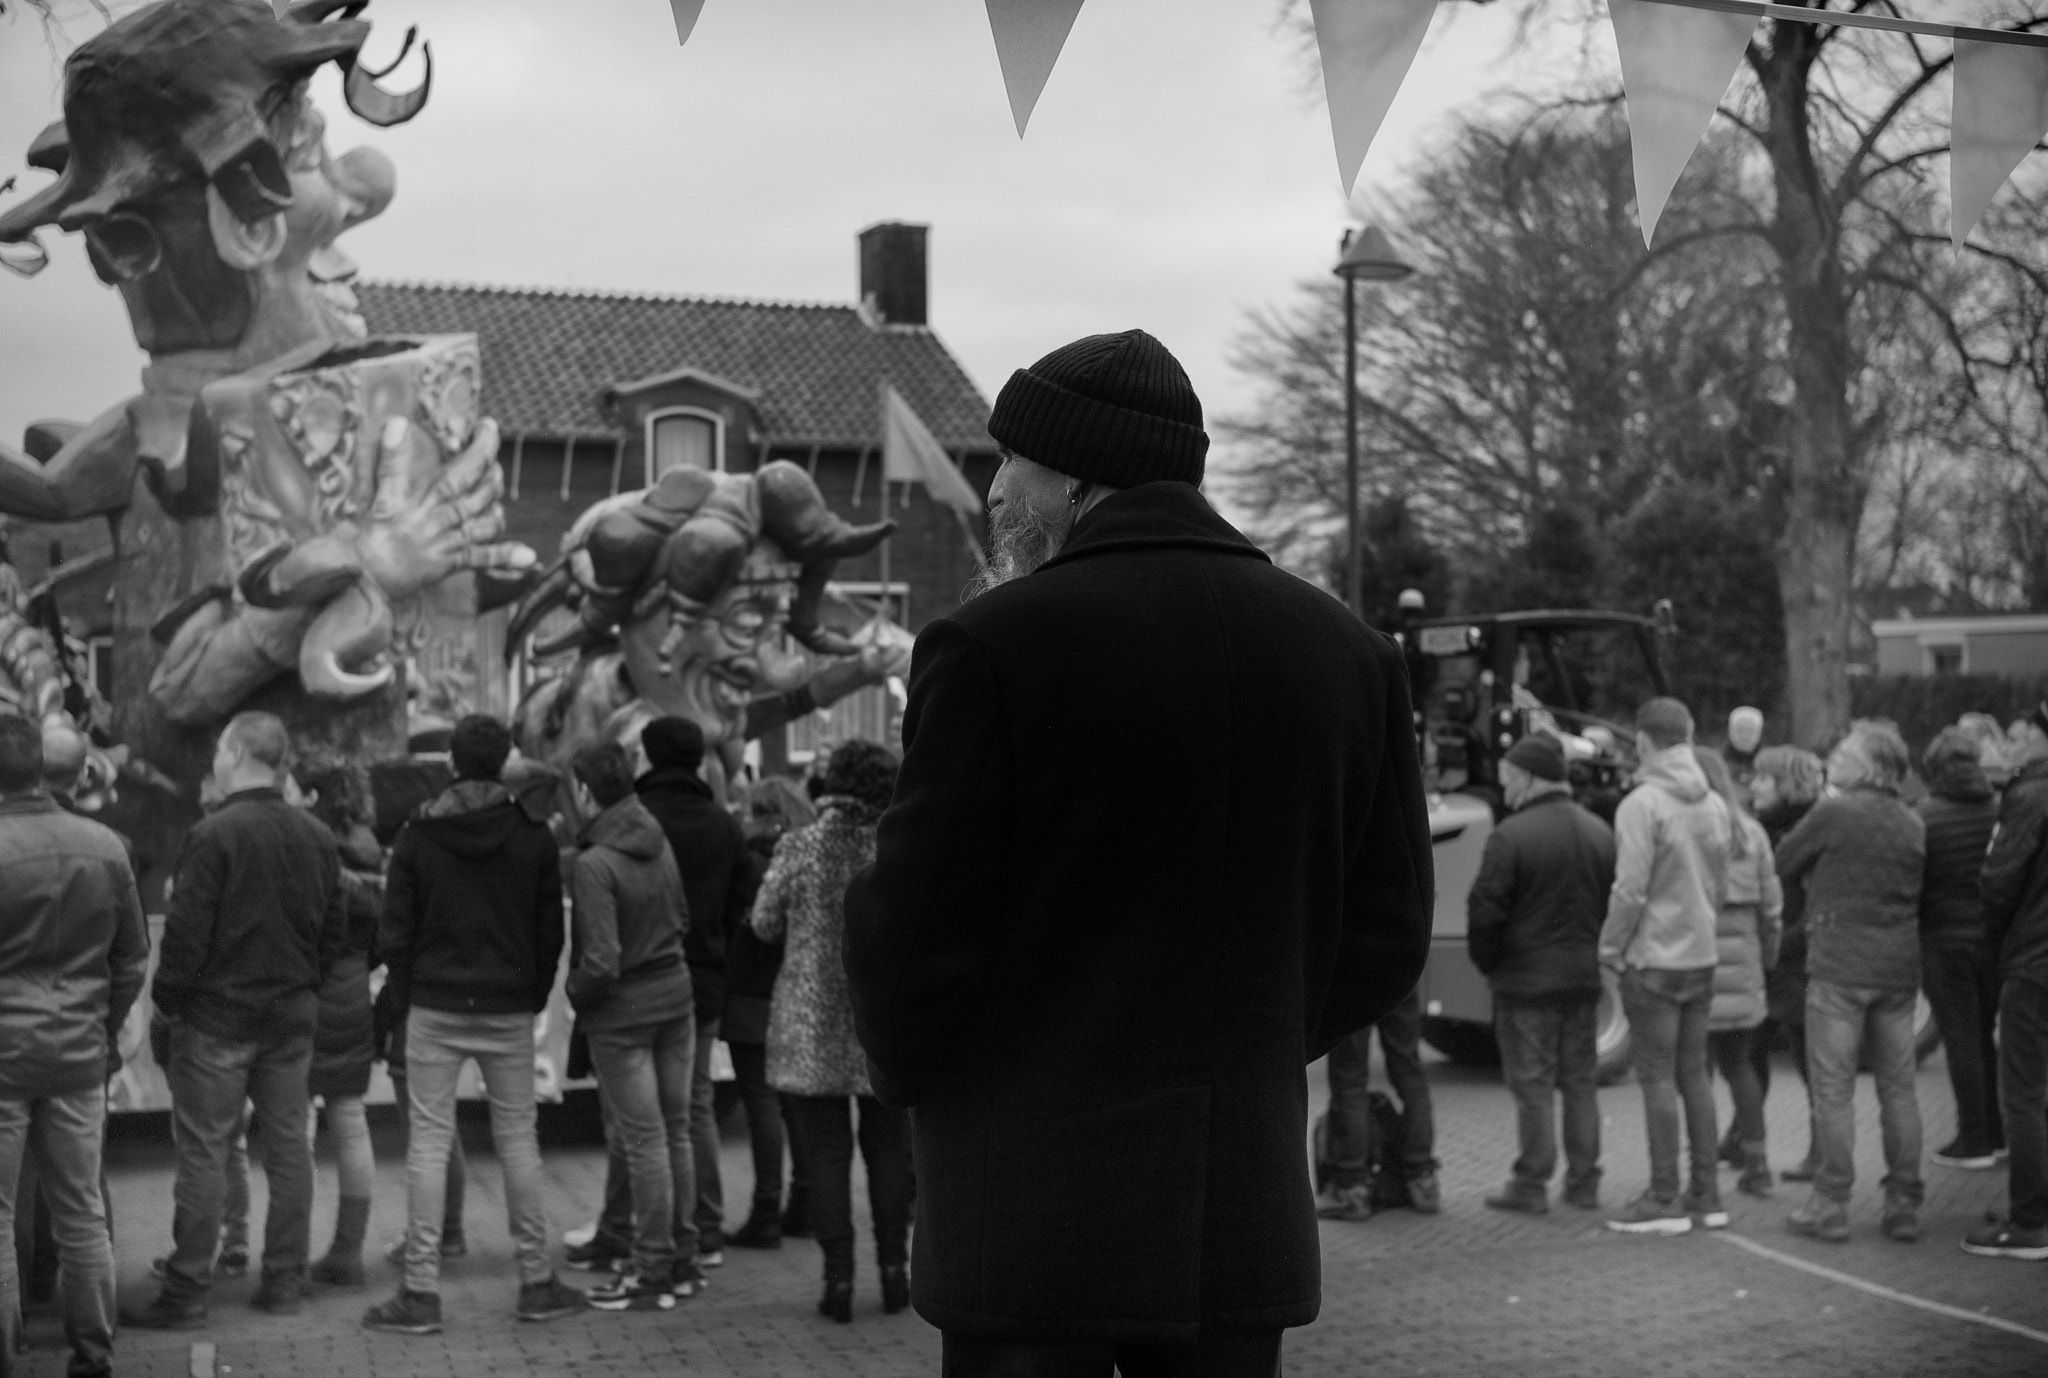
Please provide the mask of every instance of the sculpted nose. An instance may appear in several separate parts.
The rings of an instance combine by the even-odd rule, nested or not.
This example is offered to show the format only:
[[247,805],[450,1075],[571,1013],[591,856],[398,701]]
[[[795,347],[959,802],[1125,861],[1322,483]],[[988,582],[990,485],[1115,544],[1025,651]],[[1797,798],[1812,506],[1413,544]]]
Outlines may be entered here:
[[381,214],[395,194],[395,167],[386,155],[370,147],[357,147],[334,161],[332,175],[336,187],[351,203],[344,225],[345,229]]

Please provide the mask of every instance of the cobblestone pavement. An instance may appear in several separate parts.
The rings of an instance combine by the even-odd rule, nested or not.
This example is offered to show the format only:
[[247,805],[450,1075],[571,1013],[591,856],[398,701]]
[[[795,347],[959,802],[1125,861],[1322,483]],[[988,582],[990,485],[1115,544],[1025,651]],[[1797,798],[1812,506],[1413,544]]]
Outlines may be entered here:
[[[1723,1190],[1734,1218],[1730,1232],[1666,1239],[1625,1238],[1604,1230],[1598,1215],[1557,1207],[1546,1217],[1505,1216],[1482,1207],[1514,1155],[1511,1104],[1494,1076],[1432,1061],[1446,1206],[1435,1218],[1395,1210],[1362,1224],[1324,1224],[1324,1303],[1320,1321],[1288,1336],[1288,1375],[1805,1375],[2048,1375],[2048,1265],[1970,1258],[1956,1248],[1961,1235],[2003,1199],[2004,1173],[1927,1169],[1926,1240],[1906,1247],[1878,1237],[1876,1106],[1867,1077],[1859,1088],[1859,1178],[1848,1245],[1827,1245],[1790,1236],[1781,1221],[1805,1188],[1783,1185],[1768,1203]],[[376,1260],[369,1289],[322,1294],[289,1319],[251,1309],[252,1278],[217,1287],[208,1330],[173,1334],[124,1332],[116,1349],[120,1374],[184,1378],[209,1343],[226,1378],[312,1373],[327,1378],[458,1378],[556,1374],[844,1375],[937,1373],[938,1334],[912,1314],[884,1317],[865,1255],[855,1324],[840,1327],[815,1314],[820,1259],[807,1240],[768,1253],[730,1249],[708,1292],[668,1313],[583,1315],[546,1325],[520,1325],[511,1316],[514,1274],[494,1161],[473,1150],[469,1256],[444,1272],[445,1334],[420,1339],[368,1334],[356,1322],[363,1308],[396,1286],[396,1270]],[[120,1125],[108,1150],[123,1298],[148,1296],[148,1259],[168,1249],[171,1171],[162,1117]],[[587,1116],[557,1112],[546,1123],[551,1216],[556,1230],[587,1219],[599,1195],[604,1163]],[[1639,1092],[1629,1083],[1602,1091],[1607,1205],[1619,1206],[1646,1182]],[[1804,1105],[1798,1081],[1782,1063],[1770,1102],[1773,1157],[1782,1167],[1805,1149]],[[403,1209],[403,1170],[383,1125],[373,1248],[397,1236]],[[1923,1069],[1919,1087],[1929,1149],[1947,1141],[1953,1124],[1949,1094],[1938,1056]],[[34,1318],[24,1375],[61,1375],[64,1345],[54,1318]],[[743,1139],[733,1138],[722,1157],[728,1201],[743,1201],[750,1176]],[[1917,1307],[1903,1296],[2030,1328],[2035,1339]],[[324,1164],[314,1228],[317,1246],[331,1227],[332,1174]],[[1876,1286],[1882,1295],[1797,1268],[1801,1260]],[[488,1141],[483,1124],[464,1125],[474,1149]],[[1325,1081],[1316,1067],[1309,1084],[1319,1110]]]

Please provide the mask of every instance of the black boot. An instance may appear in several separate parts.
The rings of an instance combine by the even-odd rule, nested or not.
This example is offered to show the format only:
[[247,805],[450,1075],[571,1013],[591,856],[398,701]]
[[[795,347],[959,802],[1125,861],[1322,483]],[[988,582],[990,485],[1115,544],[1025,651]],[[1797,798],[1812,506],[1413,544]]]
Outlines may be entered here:
[[852,1318],[853,1281],[849,1278],[841,1279],[827,1277],[818,1307],[820,1314],[828,1317],[839,1323],[849,1323]]
[[774,1206],[756,1205],[741,1228],[728,1237],[726,1242],[736,1247],[756,1249],[779,1249],[785,1236],[780,1213]]
[[879,1270],[883,1297],[883,1311],[888,1314],[898,1314],[910,1306],[910,1287],[907,1267],[902,1264],[882,1266]]
[[780,1225],[783,1238],[811,1238],[811,1231],[808,1215],[808,1191],[801,1183],[792,1186],[788,1202],[782,1214]]

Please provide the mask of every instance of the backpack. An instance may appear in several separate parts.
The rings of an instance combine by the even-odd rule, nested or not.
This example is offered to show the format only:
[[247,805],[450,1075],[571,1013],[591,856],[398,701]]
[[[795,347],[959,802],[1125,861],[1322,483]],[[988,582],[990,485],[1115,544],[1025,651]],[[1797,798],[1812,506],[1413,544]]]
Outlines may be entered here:
[[[1405,1172],[1405,1127],[1401,1113],[1389,1096],[1377,1090],[1368,1093],[1371,1140],[1367,1155],[1367,1172],[1372,1205],[1376,1210],[1409,1206],[1410,1200]],[[1334,1178],[1335,1168],[1330,1148],[1329,1115],[1318,1115],[1313,1127],[1315,1189],[1320,1195]]]

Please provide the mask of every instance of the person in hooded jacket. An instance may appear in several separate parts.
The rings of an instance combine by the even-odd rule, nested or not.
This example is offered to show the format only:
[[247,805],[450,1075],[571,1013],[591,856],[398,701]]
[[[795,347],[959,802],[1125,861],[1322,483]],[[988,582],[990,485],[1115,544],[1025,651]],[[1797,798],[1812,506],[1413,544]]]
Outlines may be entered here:
[[754,891],[741,826],[717,800],[699,773],[706,752],[701,726],[677,715],[649,721],[642,733],[641,746],[650,769],[635,781],[635,792],[667,838],[680,873],[691,921],[683,938],[692,987],[698,1031],[692,1081],[692,1131],[696,1187],[694,1209],[700,1266],[722,1263],[724,1227],[718,1129],[710,1061],[725,1003],[725,964],[732,933],[745,923]]
[[[1692,749],[1694,719],[1677,699],[1657,698],[1637,710],[1638,783],[1616,812],[1617,870],[1599,946],[1601,963],[1617,973],[1633,1037],[1633,1056],[1644,1099],[1651,1177],[1649,1188],[1607,1225],[1625,1233],[1680,1234],[1699,1224],[1723,1228],[1729,1219],[1720,1202],[1715,1164],[1717,1136],[1707,1048],[1719,908],[1725,895],[1732,823],[1722,799],[1712,791]],[[1691,1155],[1690,1180],[1681,1200],[1678,1164],[1680,1102]]]
[[1741,790],[1721,753],[1700,747],[1694,752],[1711,786],[1727,805],[1732,822],[1727,885],[1718,913],[1716,933],[1717,958],[1709,1018],[1709,1050],[1730,1089],[1734,1112],[1732,1131],[1740,1147],[1738,1189],[1752,1196],[1770,1196],[1773,1183],[1767,1152],[1764,1082],[1755,1071],[1754,1047],[1767,1013],[1765,974],[1777,963],[1784,898],[1767,833],[1745,808]]
[[[1778,868],[1783,904],[1777,966],[1765,970],[1767,1017],[1751,1047],[1754,1070],[1767,1101],[1771,1080],[1771,1049],[1778,1046],[1787,1050],[1804,1087],[1808,1078],[1804,1015],[1807,987],[1804,888],[1797,880],[1788,880]],[[1765,747],[1758,753],[1749,787],[1752,814],[1763,829],[1774,851],[1821,798],[1826,783],[1824,763],[1812,752],[1787,745]],[[1778,1174],[1784,1181],[1812,1181],[1819,1168],[1818,1132],[1812,1121],[1810,1092],[1808,1148],[1798,1164]],[[1733,1125],[1722,1147],[1722,1161],[1739,1168],[1745,1163]]]
[[1896,731],[1886,724],[1859,720],[1828,757],[1828,780],[1835,793],[1819,802],[1776,852],[1781,876],[1804,884],[1808,950],[1806,1030],[1810,1082],[1821,1162],[1811,1196],[1787,1218],[1792,1231],[1837,1243],[1848,1239],[1847,1206],[1854,1180],[1854,1086],[1867,1048],[1879,1099],[1886,1166],[1881,1230],[1886,1237],[1907,1244],[1920,1238],[1918,1208],[1924,1195],[1913,1022],[1919,987],[1919,901],[1925,853],[1925,824],[1897,796],[1911,759]]
[[484,1084],[520,1279],[515,1314],[524,1321],[548,1321],[583,1310],[584,1295],[557,1280],[551,1263],[536,1115],[535,1017],[549,1001],[564,939],[560,855],[543,806],[511,793],[501,779],[513,743],[506,725],[486,715],[469,715],[456,724],[449,743],[455,782],[417,810],[400,831],[391,851],[378,944],[396,1008],[404,1009],[410,1124],[407,1157],[409,1217],[401,1290],[363,1316],[366,1328],[402,1334],[437,1334],[442,1323],[438,1285],[448,1157],[454,1134],[458,1078],[464,1062],[475,1060]]
[[691,918],[677,862],[658,822],[634,794],[633,776],[623,749],[614,742],[579,749],[572,761],[578,810],[586,819],[571,876],[574,939],[566,992],[586,1036],[612,1136],[624,1152],[630,1169],[635,1233],[629,1266],[589,1294],[590,1305],[605,1310],[665,1310],[704,1287],[694,1216],[694,1156],[690,1122],[697,1028],[684,938]]
[[1913,806],[1925,825],[1926,847],[1919,910],[1922,985],[1942,1037],[1956,1109],[1957,1136],[1931,1156],[1935,1163],[1948,1167],[1980,1170],[1995,1167],[2005,1142],[1996,1082],[1997,1050],[1994,1034],[1998,1000],[1997,957],[1986,944],[1979,880],[1998,817],[1998,805],[1980,762],[1979,742],[1958,726],[1939,732],[1922,755],[1922,768],[1930,793]]

